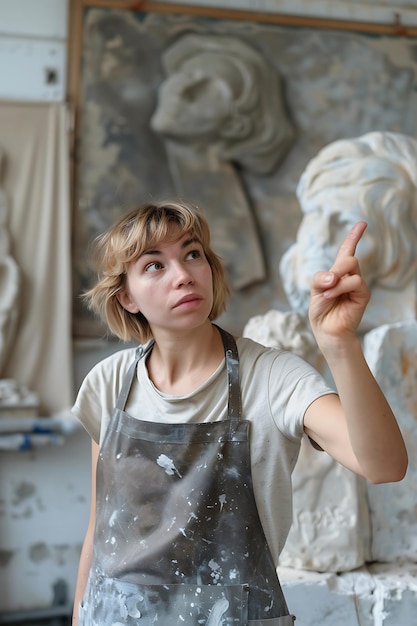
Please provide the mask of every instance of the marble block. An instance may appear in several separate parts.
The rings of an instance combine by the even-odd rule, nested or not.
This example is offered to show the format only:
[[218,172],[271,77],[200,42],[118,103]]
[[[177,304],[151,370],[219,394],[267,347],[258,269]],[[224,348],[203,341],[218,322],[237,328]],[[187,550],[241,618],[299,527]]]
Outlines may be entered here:
[[[374,626],[375,622],[372,615],[374,582],[366,571],[360,571],[354,575],[338,575],[334,573],[318,573],[279,567],[279,574],[282,587],[290,612],[296,616],[296,626]],[[361,617],[358,610],[360,593],[362,602],[368,601],[366,615]],[[359,584],[359,595],[357,586]]]
[[[370,526],[365,481],[340,465],[324,452],[316,451],[306,437],[302,442],[298,460],[293,473],[293,523],[284,549],[280,558],[280,565],[300,569],[333,572],[348,571],[361,566],[369,558]],[[264,345],[291,351],[321,370],[322,365],[316,343],[307,322],[299,313],[272,310],[263,315],[254,316],[246,324],[242,335]]]
[[279,568],[279,576],[289,609],[296,617],[296,626],[417,626],[417,563],[407,562],[401,564],[388,564],[378,563],[362,567],[352,572],[339,574],[309,572],[288,568]]
[[376,563],[369,566],[369,573],[373,579],[375,586],[374,596],[375,600],[373,610],[375,617],[375,626],[417,626],[417,564],[412,562],[404,562],[400,564],[392,564]]
[[366,488],[364,479],[347,470],[325,453],[315,450],[306,438],[302,443],[300,455],[293,474],[293,523],[280,558],[280,565],[288,567],[325,572],[342,572],[358,568],[369,558],[370,526],[369,513],[366,498]]
[[391,562],[399,560],[417,560],[417,389],[416,385],[417,371],[417,321],[412,320],[379,327],[366,334],[364,338],[364,353],[369,365],[386,396],[397,418],[407,446],[409,457],[409,467],[406,476],[401,482],[367,486],[369,506],[372,520],[372,541],[371,548],[372,560]]

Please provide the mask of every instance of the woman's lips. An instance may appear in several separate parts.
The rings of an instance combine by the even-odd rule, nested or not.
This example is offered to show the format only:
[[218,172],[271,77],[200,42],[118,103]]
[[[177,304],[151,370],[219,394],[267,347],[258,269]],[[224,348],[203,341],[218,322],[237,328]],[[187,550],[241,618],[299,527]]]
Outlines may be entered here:
[[174,308],[185,305],[197,302],[199,302],[203,299],[197,294],[188,294],[182,298],[175,304]]

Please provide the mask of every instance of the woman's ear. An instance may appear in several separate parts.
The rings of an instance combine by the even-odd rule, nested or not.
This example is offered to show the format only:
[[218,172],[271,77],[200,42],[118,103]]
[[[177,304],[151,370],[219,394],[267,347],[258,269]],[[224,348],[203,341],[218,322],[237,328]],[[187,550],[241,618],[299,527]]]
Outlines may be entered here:
[[122,307],[130,313],[135,314],[139,312],[139,308],[136,303],[133,302],[130,297],[125,288],[122,288],[116,295],[117,298]]

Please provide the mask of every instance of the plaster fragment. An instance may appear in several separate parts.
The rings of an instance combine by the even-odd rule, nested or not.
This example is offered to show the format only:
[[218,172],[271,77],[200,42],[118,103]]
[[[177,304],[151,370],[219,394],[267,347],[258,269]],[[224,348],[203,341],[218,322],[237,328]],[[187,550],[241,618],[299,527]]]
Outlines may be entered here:
[[16,506],[20,505],[24,500],[26,500],[34,495],[36,491],[36,486],[32,483],[23,481],[16,486],[14,498],[12,500],[12,504]]
[[29,546],[29,556],[30,560],[36,563],[39,563],[46,560],[50,558],[50,550],[46,543],[37,543]]
[[15,553],[11,550],[0,550],[0,567],[7,567],[12,559]]

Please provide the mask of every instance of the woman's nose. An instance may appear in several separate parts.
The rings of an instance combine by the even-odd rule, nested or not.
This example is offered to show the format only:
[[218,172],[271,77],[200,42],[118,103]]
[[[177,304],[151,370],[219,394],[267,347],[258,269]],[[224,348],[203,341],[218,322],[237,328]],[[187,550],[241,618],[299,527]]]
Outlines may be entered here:
[[183,264],[179,264],[174,267],[174,282],[175,286],[180,286],[186,284],[192,284],[193,280],[192,276],[185,266]]

